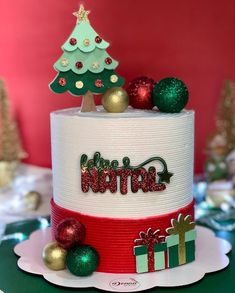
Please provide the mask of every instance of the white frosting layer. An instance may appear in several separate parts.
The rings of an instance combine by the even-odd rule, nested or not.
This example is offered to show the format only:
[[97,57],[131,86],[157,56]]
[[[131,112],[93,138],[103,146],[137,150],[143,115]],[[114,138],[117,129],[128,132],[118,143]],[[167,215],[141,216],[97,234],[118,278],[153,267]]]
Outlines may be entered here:
[[[54,200],[60,206],[75,211],[91,215],[109,217],[141,218],[159,215],[174,211],[189,204],[192,200],[193,167],[194,149],[194,111],[185,111],[175,114],[168,114],[151,111],[134,110],[130,109],[123,113],[113,114],[104,112],[100,106],[98,113],[80,113],[78,108],[67,109],[53,112],[51,116],[52,158],[53,172]],[[112,193],[108,190],[104,193],[94,193],[90,190],[87,194],[81,191],[81,181],[80,158],[82,154],[87,154],[90,160],[96,151],[100,152],[102,157],[111,161],[118,160],[121,167],[123,157],[128,156],[133,167],[152,157],[160,156],[167,162],[168,171],[174,173],[170,183],[166,185],[166,190],[158,192],[149,192],[145,193],[140,190],[136,193],[132,193],[129,185],[127,195],[121,195],[119,187],[117,193]],[[157,163],[151,163],[159,171],[163,171]]]

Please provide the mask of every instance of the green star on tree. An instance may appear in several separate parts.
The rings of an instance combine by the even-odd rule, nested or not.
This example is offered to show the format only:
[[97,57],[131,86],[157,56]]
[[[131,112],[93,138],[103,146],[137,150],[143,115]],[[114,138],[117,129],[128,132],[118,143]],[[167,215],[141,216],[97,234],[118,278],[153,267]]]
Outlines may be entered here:
[[55,70],[59,73],[50,85],[51,90],[57,93],[63,93],[67,91],[75,96],[79,96],[83,95],[83,99],[81,112],[96,111],[93,94],[97,94],[104,93],[108,88],[122,86],[125,80],[114,71],[118,65],[117,61],[110,57],[106,50],[110,44],[102,39],[95,31],[90,24],[88,17],[89,12],[84,9],[83,5],[81,5],[79,11],[74,13],[77,18],[77,24],[69,37],[62,47],[64,52],[54,65]]
[[159,172],[157,173],[159,177],[161,183],[163,182],[170,183],[170,179],[173,175],[173,173],[167,171],[169,170],[165,169],[163,170],[165,171]]

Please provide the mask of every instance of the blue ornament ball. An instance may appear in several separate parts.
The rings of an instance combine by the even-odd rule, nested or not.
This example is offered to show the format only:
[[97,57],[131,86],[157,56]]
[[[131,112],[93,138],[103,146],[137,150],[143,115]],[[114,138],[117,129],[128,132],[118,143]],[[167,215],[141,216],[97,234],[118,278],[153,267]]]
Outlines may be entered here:
[[189,95],[188,90],[185,84],[180,80],[176,78],[170,77],[161,80],[156,84],[153,90],[153,97],[154,105],[158,107],[159,111],[169,113],[177,113],[181,111],[186,105],[187,104]]

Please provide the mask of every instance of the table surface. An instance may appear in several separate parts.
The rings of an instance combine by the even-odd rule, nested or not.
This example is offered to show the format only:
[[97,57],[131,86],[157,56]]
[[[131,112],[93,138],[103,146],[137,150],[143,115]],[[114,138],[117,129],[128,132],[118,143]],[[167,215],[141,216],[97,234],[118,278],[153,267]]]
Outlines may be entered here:
[[[56,286],[44,280],[43,277],[30,274],[20,270],[17,266],[17,261],[18,257],[14,254],[13,249],[18,242],[19,241],[15,239],[3,241],[0,246],[0,289],[5,293],[54,293],[77,292],[100,292],[101,290],[92,288],[82,289],[70,289]],[[190,293],[206,292],[210,293],[219,292],[227,293],[234,292],[235,284],[235,259],[231,251],[229,254],[230,261],[230,265],[222,271],[208,274],[200,281],[192,285],[174,288],[160,288],[160,287],[148,290],[148,292],[156,292],[160,293],[175,292],[183,293],[192,292]],[[9,235],[20,232],[28,235],[35,230],[40,228],[41,222],[36,219],[34,220],[26,220],[9,224],[7,226],[5,233],[5,235]],[[229,232],[220,231],[216,232],[217,236],[228,240],[235,247],[235,231]]]
[[[0,188],[0,227],[1,229],[1,224],[14,222],[22,220],[35,218],[39,216],[44,216],[50,214],[50,200],[52,193],[52,174],[51,169],[36,166],[28,164],[21,163],[18,167],[16,176],[10,186],[4,188]],[[36,210],[27,211],[23,209],[21,210],[17,210],[22,206],[17,207],[16,203],[20,203],[19,199],[28,192],[35,190],[41,194],[41,202],[38,209]]]

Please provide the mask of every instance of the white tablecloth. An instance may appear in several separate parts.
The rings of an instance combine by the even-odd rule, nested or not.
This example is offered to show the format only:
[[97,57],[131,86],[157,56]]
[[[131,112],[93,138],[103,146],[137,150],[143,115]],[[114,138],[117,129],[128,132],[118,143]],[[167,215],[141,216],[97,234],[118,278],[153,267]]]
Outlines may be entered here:
[[[50,215],[50,199],[52,196],[52,174],[51,169],[25,164],[21,164],[17,170],[17,174],[11,186],[7,188],[0,189],[0,235],[1,233],[1,228],[4,224],[25,219],[30,218],[42,217]],[[20,197],[30,191],[38,191],[41,195],[41,202],[38,209],[35,211],[17,211],[17,208],[13,209],[9,208],[20,199]]]

